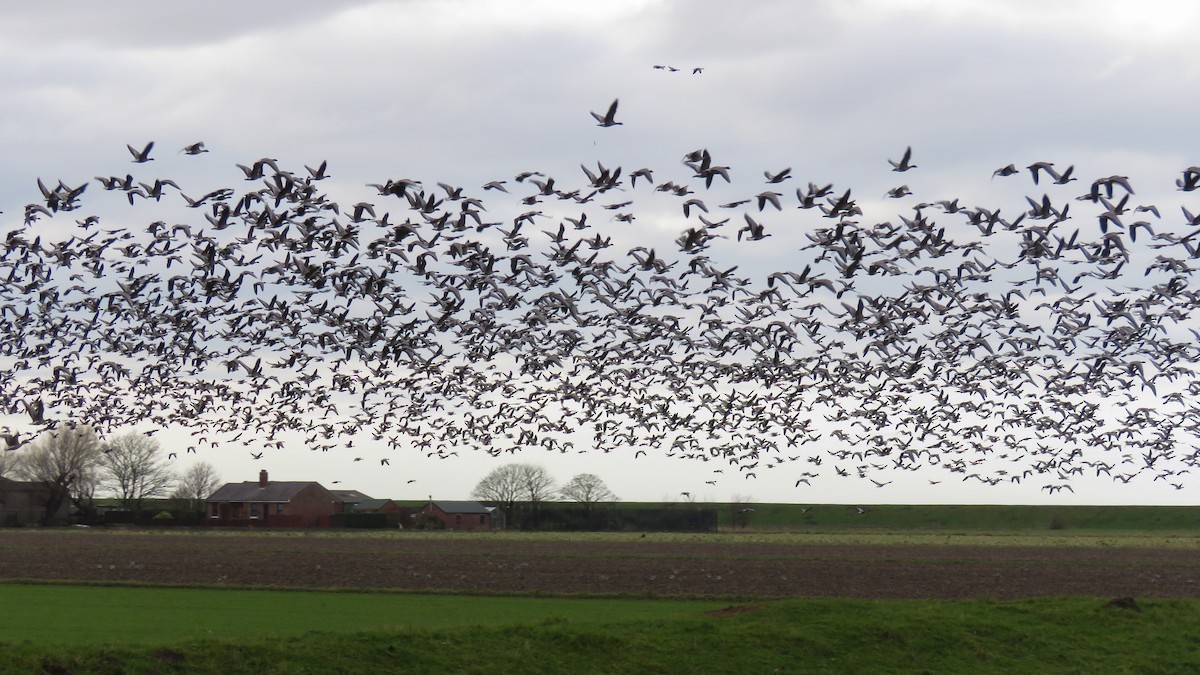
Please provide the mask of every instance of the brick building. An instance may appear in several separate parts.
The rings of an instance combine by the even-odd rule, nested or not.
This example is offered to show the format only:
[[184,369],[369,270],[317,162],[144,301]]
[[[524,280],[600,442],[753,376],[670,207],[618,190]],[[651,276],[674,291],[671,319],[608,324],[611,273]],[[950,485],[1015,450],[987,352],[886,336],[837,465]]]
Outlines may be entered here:
[[346,509],[347,496],[334,494],[315,481],[269,481],[267,470],[262,470],[258,481],[225,484],[208,498],[205,505],[206,520],[212,525],[244,526],[253,525],[277,527],[329,527],[334,515],[341,513]]

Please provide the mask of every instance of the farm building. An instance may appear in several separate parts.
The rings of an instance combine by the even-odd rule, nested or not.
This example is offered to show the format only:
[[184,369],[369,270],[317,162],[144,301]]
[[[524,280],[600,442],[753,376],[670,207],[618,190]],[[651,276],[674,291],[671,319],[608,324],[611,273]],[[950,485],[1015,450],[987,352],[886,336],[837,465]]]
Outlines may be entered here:
[[339,518],[335,519],[335,524],[348,528],[382,528],[391,529],[412,527],[412,509],[400,506],[390,499],[369,499],[351,505]]
[[402,508],[392,500],[388,499],[367,499],[359,502],[354,503],[348,512],[355,513],[402,513]]
[[426,526],[433,522],[439,523],[446,529],[468,531],[489,531],[503,529],[503,515],[498,509],[487,507],[476,501],[439,501],[431,500],[418,514],[418,524]]
[[352,512],[355,506],[361,503],[374,500],[369,496],[356,490],[330,490],[331,494],[342,504],[342,510],[339,512]]
[[31,482],[17,481],[0,477],[0,526],[17,526],[34,525],[66,521],[68,517],[68,500],[63,499],[58,511],[48,517],[46,507],[51,497],[52,486],[48,483],[35,481]]
[[[207,521],[214,525],[255,525],[279,527],[327,527],[331,525],[333,516],[346,511],[346,500],[358,497],[339,496],[313,481],[269,481],[267,470],[262,470],[258,481],[225,484],[206,500]],[[355,493],[365,499],[370,499],[365,495]]]

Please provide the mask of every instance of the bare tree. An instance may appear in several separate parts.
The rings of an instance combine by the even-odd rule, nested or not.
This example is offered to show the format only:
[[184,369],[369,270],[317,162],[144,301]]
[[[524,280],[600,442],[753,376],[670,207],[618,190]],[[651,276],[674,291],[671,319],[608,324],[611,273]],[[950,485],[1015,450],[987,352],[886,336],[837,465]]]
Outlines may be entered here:
[[530,511],[534,521],[535,529],[540,522],[540,511],[541,503],[556,492],[556,482],[543,466],[531,464],[517,464],[517,469],[519,480],[521,484],[525,500],[529,503]]
[[522,496],[523,491],[516,464],[507,464],[494,469],[478,482],[472,491],[471,496],[481,501],[494,503],[502,508],[511,523],[515,504]]
[[588,473],[582,473],[576,475],[562,487],[559,493],[561,497],[566,500],[581,503],[589,512],[594,504],[617,501],[617,497],[597,475]]
[[532,504],[536,504],[544,500],[555,492],[555,481],[550,475],[545,468],[538,465],[528,464],[515,464],[521,488],[523,497]]
[[83,511],[90,511],[99,479],[101,455],[99,438],[89,426],[74,424],[60,424],[44,432],[26,447],[14,463],[13,473],[24,480],[44,482],[50,487],[45,505],[47,523],[53,521],[65,504],[72,502]]
[[536,519],[539,504],[554,492],[555,481],[543,467],[530,464],[514,463],[498,467],[484,477],[476,486],[472,492],[472,496],[482,501],[488,501],[496,503],[504,509],[509,521],[515,523],[514,508],[518,501],[528,502]]
[[190,514],[198,514],[203,508],[203,503],[222,483],[215,467],[210,463],[201,461],[193,464],[180,475],[172,494],[172,498],[182,503],[184,509]]
[[131,432],[112,439],[103,446],[102,464],[106,471],[107,486],[113,489],[124,507],[137,514],[147,499],[165,494],[175,478],[162,453],[158,442],[142,433]]

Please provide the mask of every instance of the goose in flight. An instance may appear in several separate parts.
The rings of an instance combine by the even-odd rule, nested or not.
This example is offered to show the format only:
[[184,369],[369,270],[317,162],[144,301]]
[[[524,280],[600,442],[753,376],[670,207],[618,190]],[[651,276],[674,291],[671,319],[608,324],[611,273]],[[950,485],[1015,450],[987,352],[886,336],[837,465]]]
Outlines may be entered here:
[[26,410],[30,417],[33,424],[41,424],[45,422],[44,415],[45,410],[43,401],[39,398],[31,401],[26,401],[25,406]]
[[1074,165],[1070,165],[1065,171],[1060,174],[1052,170],[1048,170],[1048,171],[1054,179],[1054,183],[1061,185],[1077,179],[1071,176],[1074,169]]
[[127,144],[127,148],[133,157],[133,163],[143,163],[154,160],[149,155],[149,154],[154,145],[154,141],[150,141],[140,152],[132,146]]
[[21,447],[24,443],[20,438],[19,433],[11,432],[5,428],[5,432],[0,432],[0,439],[4,444],[4,451],[14,451]]
[[631,187],[636,187],[637,179],[642,178],[647,182],[652,182],[653,180],[652,170],[648,168],[641,168],[630,173]]
[[1034,184],[1037,185],[1039,180],[1039,171],[1046,171],[1053,179],[1057,180],[1058,175],[1053,169],[1053,162],[1038,161],[1026,167],[1031,173]]
[[308,165],[304,165],[313,180],[322,180],[328,178],[327,169],[327,160],[323,160],[316,168],[310,167]]
[[742,241],[742,234],[747,232],[749,233],[748,240],[755,241],[763,239],[771,235],[768,233],[764,233],[764,229],[762,224],[756,221],[747,214],[742,214],[747,224],[737,232],[737,237],[738,241]]
[[889,162],[893,168],[892,170],[898,172],[904,172],[916,167],[917,165],[910,163],[912,152],[911,146],[908,146],[899,162],[889,159]]
[[1011,163],[994,171],[992,175],[993,178],[997,176],[1005,177],[1013,175],[1020,171]]
[[787,167],[777,172],[768,171],[764,171],[764,175],[766,178],[768,183],[779,183],[791,177],[791,167]]
[[781,211],[782,207],[779,198],[782,194],[771,191],[765,191],[755,196],[756,197],[758,209],[761,212],[765,207],[767,203],[772,204],[776,209]]
[[609,127],[623,124],[620,122],[615,122],[615,116],[620,99],[614,99],[603,116],[595,112],[590,113],[597,122],[599,127]]

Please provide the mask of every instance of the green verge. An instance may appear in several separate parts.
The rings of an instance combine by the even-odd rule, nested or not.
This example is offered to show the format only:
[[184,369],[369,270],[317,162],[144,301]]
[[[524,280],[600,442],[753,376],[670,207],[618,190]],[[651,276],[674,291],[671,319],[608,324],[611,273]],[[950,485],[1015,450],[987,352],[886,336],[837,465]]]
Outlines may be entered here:
[[336,591],[239,589],[118,585],[0,583],[0,635],[5,642],[25,642],[40,646],[104,644],[168,644],[194,638],[233,639],[245,636],[288,637],[315,630],[338,632],[424,629],[453,629],[458,627],[566,620],[578,625],[646,620],[656,621],[682,617],[725,605],[721,601],[657,600],[651,602],[630,598],[598,598],[459,595]]
[[[1052,598],[1018,601],[880,601],[800,599],[754,603],[713,614],[714,603],[648,600],[624,601],[487,597],[382,595],[382,603],[396,614],[364,629],[342,613],[329,613],[339,603],[361,601],[364,615],[380,611],[365,594],[167,589],[97,588],[110,595],[104,604],[78,607],[79,623],[114,624],[140,613],[138,635],[96,639],[99,629],[66,638],[9,640],[0,646],[0,672],[116,673],[121,672],[303,673],[390,672],[427,673],[652,673],[844,672],[951,673],[1163,673],[1200,672],[1200,602],[1189,600],[1138,600],[1134,609],[1118,607],[1096,598]],[[199,619],[177,615],[181,605],[139,604],[137,591],[180,593],[209,608],[203,615],[234,620],[250,593],[280,612],[268,621],[243,623],[236,636],[169,638],[153,625],[173,621],[195,626]],[[38,605],[11,606],[6,597],[3,606],[31,618],[44,613]],[[35,593],[18,598],[28,602],[50,597],[56,587],[30,586]],[[280,634],[281,621],[294,633]],[[65,587],[72,594],[87,587]]]

